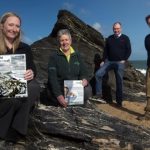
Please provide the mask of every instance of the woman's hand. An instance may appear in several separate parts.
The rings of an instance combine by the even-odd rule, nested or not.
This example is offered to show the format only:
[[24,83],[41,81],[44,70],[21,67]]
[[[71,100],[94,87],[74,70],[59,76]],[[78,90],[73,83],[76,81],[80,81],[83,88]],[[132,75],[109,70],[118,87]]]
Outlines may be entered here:
[[100,64],[100,68],[101,67],[104,65],[104,61],[103,60]]
[[82,82],[82,84],[84,87],[88,85],[88,81],[85,79],[83,79]]
[[61,95],[57,97],[57,99],[62,106],[66,108],[68,104],[63,95]]
[[32,70],[31,69],[29,69],[27,70],[26,71],[24,76],[25,80],[28,80],[26,81],[31,80],[34,78],[34,74]]

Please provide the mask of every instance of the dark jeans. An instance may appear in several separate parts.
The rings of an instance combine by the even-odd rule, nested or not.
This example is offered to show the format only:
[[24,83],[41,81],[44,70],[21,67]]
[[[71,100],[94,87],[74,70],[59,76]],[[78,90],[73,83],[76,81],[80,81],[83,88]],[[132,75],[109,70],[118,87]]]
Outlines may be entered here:
[[39,101],[40,91],[40,87],[36,80],[31,80],[28,84],[28,98],[16,98],[10,99],[12,98],[4,99],[0,99],[0,138],[5,138],[8,133],[8,130],[11,128],[15,129],[17,131],[21,134],[25,135],[27,134],[28,122],[30,112],[34,105],[36,101]]
[[117,61],[106,61],[102,67],[98,70],[97,71],[95,75],[96,81],[96,94],[102,94],[102,79],[106,72],[107,72],[111,69],[113,69],[115,73],[116,81],[116,101],[117,103],[121,103],[123,98],[123,93],[122,89],[123,85],[123,81],[124,67],[125,67],[124,63],[121,63]]

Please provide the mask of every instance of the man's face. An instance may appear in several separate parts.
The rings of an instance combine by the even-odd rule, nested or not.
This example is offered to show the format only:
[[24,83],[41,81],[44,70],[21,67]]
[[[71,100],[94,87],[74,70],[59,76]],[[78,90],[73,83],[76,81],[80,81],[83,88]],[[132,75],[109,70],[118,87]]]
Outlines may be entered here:
[[113,31],[116,36],[118,36],[121,32],[121,25],[118,23],[113,26]]

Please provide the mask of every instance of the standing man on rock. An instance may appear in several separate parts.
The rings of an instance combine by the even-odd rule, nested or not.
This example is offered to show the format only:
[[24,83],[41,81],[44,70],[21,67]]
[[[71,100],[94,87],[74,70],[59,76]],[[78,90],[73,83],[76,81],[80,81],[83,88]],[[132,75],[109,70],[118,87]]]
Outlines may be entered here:
[[[146,81],[146,92],[147,100],[147,104],[145,108],[145,112],[146,110],[144,117],[143,115],[142,119],[150,120],[150,34],[148,34],[145,38],[145,47],[147,51],[147,66]],[[150,28],[150,15],[149,15],[148,16],[147,15],[145,19],[147,24]]]
[[98,98],[102,98],[102,79],[106,72],[111,69],[114,69],[115,74],[116,78],[116,100],[117,106],[121,107],[122,105],[123,94],[122,90],[123,82],[123,76],[125,64],[126,61],[129,57],[131,53],[131,47],[129,37],[121,33],[122,30],[120,22],[115,22],[113,25],[113,30],[114,34],[109,36],[106,41],[103,57],[103,60],[100,65],[100,69],[96,72],[96,97]]

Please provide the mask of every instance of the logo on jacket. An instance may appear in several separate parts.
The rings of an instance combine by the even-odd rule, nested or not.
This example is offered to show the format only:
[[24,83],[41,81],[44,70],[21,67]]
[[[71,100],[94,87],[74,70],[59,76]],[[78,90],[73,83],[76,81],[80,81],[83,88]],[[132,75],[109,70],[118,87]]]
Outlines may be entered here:
[[77,61],[73,63],[76,65],[80,65],[81,64]]

